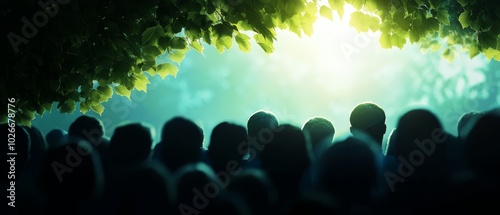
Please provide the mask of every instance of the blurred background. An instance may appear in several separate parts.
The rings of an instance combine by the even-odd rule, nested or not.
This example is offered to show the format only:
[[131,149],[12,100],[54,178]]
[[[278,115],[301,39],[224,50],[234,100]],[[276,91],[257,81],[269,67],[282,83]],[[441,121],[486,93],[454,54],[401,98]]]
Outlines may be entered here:
[[[316,22],[314,35],[300,37],[291,32],[279,31],[273,54],[267,56],[255,42],[250,53],[242,53],[235,42],[232,49],[221,54],[213,47],[205,44],[205,52],[201,54],[193,50],[187,54],[176,77],[169,76],[163,80],[158,76],[151,77],[147,93],[134,91],[130,99],[116,95],[104,104],[105,110],[101,117],[89,110],[88,115],[97,116],[103,121],[107,137],[111,136],[115,127],[127,122],[139,121],[151,124],[156,130],[156,142],[164,122],[175,116],[184,116],[194,121],[204,129],[206,146],[213,127],[224,120],[244,125],[252,113],[261,109],[270,110],[277,115],[281,123],[290,123],[300,127],[311,117],[322,116],[332,120],[336,130],[335,138],[341,138],[349,133],[349,114],[358,103],[369,101],[377,103],[386,111],[388,130],[386,137],[395,126],[399,117],[407,110],[420,107],[429,109],[437,114],[448,131],[456,135],[456,123],[462,114],[471,110],[484,111],[500,104],[500,62],[489,61],[480,54],[471,60],[466,53],[456,53],[454,61],[450,63],[440,57],[440,52],[422,52],[418,46],[409,44],[402,49],[382,49],[378,43],[378,33],[360,34],[348,25],[346,16],[341,20],[337,17],[332,21],[321,18]],[[53,128],[67,129],[72,121],[82,114],[78,110],[71,114],[60,114],[53,104],[53,109],[42,116],[37,115],[32,125],[37,127],[45,134]],[[161,57],[157,62],[162,63],[166,58]]]

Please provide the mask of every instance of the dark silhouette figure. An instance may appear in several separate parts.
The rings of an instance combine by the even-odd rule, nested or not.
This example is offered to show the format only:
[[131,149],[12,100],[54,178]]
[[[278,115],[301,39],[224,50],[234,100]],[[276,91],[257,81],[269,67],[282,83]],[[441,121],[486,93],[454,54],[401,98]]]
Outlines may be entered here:
[[175,117],[165,123],[162,131],[160,143],[157,144],[157,149],[160,158],[169,169],[174,172],[184,165],[195,162],[199,159],[204,137],[202,129],[193,122],[192,121],[182,117]]
[[314,157],[315,159],[319,159],[321,155],[327,148],[331,146],[335,132],[334,126],[331,121],[325,118],[321,117],[315,117],[309,119],[304,125],[302,129],[303,131],[308,133],[310,140]]
[[114,194],[111,198],[117,202],[116,206],[112,214],[138,214],[172,214],[174,209],[173,204],[175,200],[173,183],[171,176],[164,165],[160,163],[151,162],[147,162],[135,167],[123,175],[123,179],[119,181],[115,187]]
[[495,179],[499,185],[500,175],[500,161],[499,157],[500,153],[500,109],[494,109],[481,116],[477,121],[467,137],[465,144],[465,151],[466,159],[473,170],[481,177]]
[[248,154],[249,156],[246,164],[247,168],[260,168],[260,155],[263,150],[265,146],[265,143],[269,137],[269,133],[271,133],[277,128],[279,124],[278,119],[275,114],[269,111],[264,110],[260,110],[251,115],[247,122],[248,140]]
[[251,214],[256,215],[277,214],[273,209],[275,206],[277,199],[277,194],[270,180],[267,176],[261,169],[254,169],[245,170],[239,174],[231,180],[226,188],[226,191],[233,193],[242,197],[250,208]]
[[347,139],[334,143],[323,155],[320,161],[321,163],[319,170],[319,183],[321,187],[337,200],[343,212],[370,206],[374,196],[378,194],[379,176],[380,168],[380,153],[377,152],[377,146],[370,137],[348,137]]
[[469,111],[471,112],[464,113],[459,119],[457,123],[457,133],[458,137],[461,142],[464,142],[470,131],[479,118],[484,115],[484,113],[475,111]]
[[24,126],[23,127],[28,133],[30,137],[30,158],[26,164],[26,177],[31,180],[35,178],[38,174],[43,159],[48,148],[47,143],[43,135],[39,129],[33,126],[30,127]]
[[38,181],[38,189],[46,195],[47,199],[47,205],[44,210],[44,214],[53,214],[62,211],[73,211],[70,213],[79,214],[86,210],[88,204],[100,196],[103,187],[103,174],[99,154],[92,152],[93,148],[87,141],[79,139],[69,139],[66,144],[49,149],[46,154]]
[[262,168],[268,175],[278,192],[280,204],[288,204],[296,198],[300,191],[300,183],[306,170],[311,164],[311,155],[309,143],[307,142],[303,133],[298,127],[287,124],[280,126],[279,132],[272,133],[273,136],[269,137],[270,142],[266,144],[264,149],[261,154]]
[[140,163],[146,161],[150,157],[153,139],[152,138],[152,128],[144,125],[140,123],[130,123],[116,128],[110,140],[109,149],[109,155],[111,159],[118,163],[122,165],[135,164]]
[[[242,148],[246,146],[246,142],[247,136],[246,129],[242,126],[226,122],[222,122],[215,127],[212,132],[210,140],[210,144],[208,147],[208,153],[210,160],[212,166],[215,172],[224,171],[229,172],[227,165],[236,165],[240,166],[242,162],[244,154]],[[235,161],[235,164],[230,163]]]
[[54,147],[60,145],[68,135],[68,132],[62,129],[53,129],[47,133],[45,137],[48,147]]
[[382,145],[383,137],[386,132],[386,126],[385,122],[386,118],[384,110],[376,104],[371,102],[366,102],[357,105],[352,111],[349,119],[350,119],[351,128],[350,129],[351,133],[355,136],[361,131],[367,134],[381,147]]
[[106,157],[109,144],[109,142],[104,136],[104,132],[105,134],[103,123],[99,119],[90,116],[82,115],[75,120],[70,126],[68,130],[68,136],[80,138],[85,140],[90,143],[94,147],[96,147],[102,156]]
[[450,211],[465,214],[496,214],[500,213],[498,206],[500,199],[500,174],[498,170],[500,169],[499,155],[500,151],[500,109],[496,109],[486,112],[479,117],[471,129],[465,140],[465,159],[472,172],[469,172],[468,177],[456,183],[451,194]]
[[411,212],[422,213],[426,213],[430,210],[439,212],[443,210],[448,189],[447,183],[450,173],[447,169],[446,155],[449,146],[456,144],[456,138],[451,135],[444,130],[437,116],[428,110],[422,109],[416,109],[406,112],[399,120],[397,126],[397,131],[394,142],[391,142],[394,146],[395,157],[397,158],[397,169],[390,170],[384,173],[384,176],[390,191],[387,209],[397,213],[407,213]]

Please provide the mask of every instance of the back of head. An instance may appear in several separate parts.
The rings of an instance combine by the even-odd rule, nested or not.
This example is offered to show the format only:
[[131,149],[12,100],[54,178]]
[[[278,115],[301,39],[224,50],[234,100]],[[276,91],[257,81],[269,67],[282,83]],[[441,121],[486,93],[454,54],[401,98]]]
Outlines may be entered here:
[[54,147],[60,145],[63,140],[67,137],[68,133],[67,131],[60,129],[53,129],[47,133],[45,137],[46,141],[47,141],[48,147]]
[[384,135],[386,131],[386,126],[385,122],[386,118],[384,110],[376,104],[372,102],[365,102],[357,105],[352,111],[350,116],[351,132],[354,136],[358,130],[364,132],[370,136],[381,146]]
[[367,203],[378,182],[378,175],[379,170],[378,153],[376,153],[375,145],[370,138],[348,137],[350,138],[335,143],[325,152],[320,161],[319,174],[319,183],[333,196],[343,203]]
[[170,214],[174,202],[173,189],[170,173],[168,171],[161,163],[151,162],[146,162],[136,166],[123,176],[123,180],[119,181],[117,198],[119,198],[117,208],[117,214]]
[[262,152],[261,157],[262,168],[264,169],[280,192],[283,191],[282,185],[289,186],[295,186],[303,175],[306,168],[308,168],[311,163],[310,147],[307,142],[303,133],[300,128],[287,124],[279,126],[278,132],[271,133],[274,135],[270,139],[271,141],[267,144]]
[[222,122],[215,127],[212,132],[208,149],[208,154],[210,158],[212,164],[216,172],[225,170],[227,164],[231,161],[235,161],[239,163],[242,161],[244,154],[239,152],[239,148],[242,144],[246,144],[247,135],[246,130],[243,126],[238,125],[226,122]]
[[102,166],[98,155],[87,141],[79,139],[69,139],[65,144],[49,149],[45,157],[38,181],[38,188],[48,196],[50,200],[70,202],[79,202],[87,198],[100,194],[102,188],[103,178]]
[[464,140],[474,125],[480,117],[484,115],[484,113],[476,111],[469,111],[471,112],[464,113],[459,119],[457,125],[457,133],[459,138],[463,140]]
[[265,172],[259,169],[248,169],[250,170],[245,170],[232,179],[231,180],[226,188],[227,191],[231,192],[243,197],[244,200],[246,201],[252,212],[252,214],[270,214],[269,209],[276,201],[276,192]]
[[[18,125],[12,124],[0,124],[1,134],[5,141],[0,150],[1,156],[3,158],[1,164],[1,170],[5,173],[10,172],[11,166],[15,164],[15,177],[19,178],[24,169],[27,162],[30,158],[30,154],[31,142],[30,137],[27,131],[22,127]],[[2,175],[1,184],[3,186],[7,181],[8,177],[3,177]],[[8,153],[17,153],[12,156]],[[11,157],[15,159],[12,161]]]
[[397,126],[397,132],[394,143],[394,151],[400,161],[409,161],[414,166],[420,166],[411,177],[415,178],[426,175],[437,180],[439,175],[444,174],[443,167],[444,169],[445,149],[445,143],[449,138],[448,134],[446,133],[436,115],[428,110],[422,109],[416,109],[406,112],[399,120]]
[[321,117],[313,117],[315,118],[310,118],[304,125],[302,129],[304,131],[308,132],[310,137],[312,147],[315,148],[314,147],[323,142],[325,142],[332,143],[335,132],[334,126],[333,125],[331,121],[325,118]]
[[199,158],[204,136],[202,129],[193,122],[192,121],[182,117],[175,117],[165,123],[162,131],[161,138],[160,158],[170,170],[175,171],[180,167],[188,163],[194,162]]
[[43,157],[48,147],[47,143],[43,135],[39,129],[33,126],[29,127],[25,126],[23,126],[30,136],[31,143],[30,148],[30,156],[38,159],[39,158]]
[[[222,189],[220,186],[221,182],[217,177],[210,166],[200,162],[196,163],[190,164],[184,166],[178,170],[175,174],[176,182],[175,182],[177,190],[176,192],[177,198],[177,203],[194,208],[193,201],[197,196],[202,195],[209,196],[213,196],[213,192],[217,191],[218,194]],[[210,193],[206,195],[205,191]],[[208,204],[206,201],[202,204]]]
[[110,140],[109,151],[110,156],[118,162],[126,164],[136,163],[144,161],[150,156],[151,152],[152,142],[152,131],[151,127],[146,126],[140,123],[131,123],[116,128],[113,135]]
[[81,138],[87,141],[91,144],[95,146],[99,145],[104,140],[102,140],[104,133],[104,128],[102,123],[99,119],[90,116],[82,115],[75,120],[70,126],[68,131],[68,135],[72,137],[76,137]]
[[500,161],[499,157],[500,153],[500,109],[496,109],[485,113],[482,117],[480,117],[477,121],[467,137],[465,144],[466,159],[472,168],[481,175],[490,177],[493,176],[497,179],[500,179],[500,174],[498,171],[500,168]]
[[259,135],[259,133],[262,133],[264,129],[272,129],[278,127],[278,120],[275,114],[269,111],[261,110],[260,110],[251,115],[247,123],[248,134],[249,136],[257,138]]

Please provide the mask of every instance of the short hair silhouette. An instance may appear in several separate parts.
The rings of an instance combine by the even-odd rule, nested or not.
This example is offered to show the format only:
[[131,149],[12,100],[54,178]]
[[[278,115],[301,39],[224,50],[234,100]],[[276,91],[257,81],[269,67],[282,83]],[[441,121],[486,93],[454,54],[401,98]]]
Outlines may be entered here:
[[200,152],[203,142],[204,135],[202,129],[192,121],[183,117],[174,117],[165,123],[162,130],[161,139],[159,148],[160,152],[160,158],[171,171],[175,171],[182,166],[196,161],[200,156]]
[[241,150],[239,150],[240,145],[246,143],[247,135],[245,127],[238,125],[226,122],[222,122],[215,127],[212,131],[210,142],[208,149],[208,153],[212,166],[216,172],[222,171],[226,171],[227,166],[230,161],[235,161],[241,164],[244,154],[240,153]]
[[[428,110],[424,109],[415,109],[407,112],[402,116],[400,118],[397,124],[397,134],[394,143],[394,150],[397,157],[401,157],[407,160],[413,159],[423,163],[413,171],[415,172],[406,180],[427,178],[427,182],[431,183],[435,181],[442,180],[444,175],[445,156],[447,143],[444,142],[452,139],[445,131],[441,123],[435,114]],[[418,160],[417,158],[411,157],[417,154],[418,151],[422,157],[423,161]],[[437,138],[438,142],[433,140]],[[425,153],[423,150],[429,151]],[[404,183],[410,185],[408,182]]]
[[350,130],[354,136],[359,131],[365,132],[367,134],[372,138],[381,146],[383,140],[383,136],[386,132],[386,123],[385,125],[386,116],[384,110],[378,105],[372,102],[365,102],[357,105],[352,111],[349,118],[351,126]]
[[377,153],[377,148],[370,138],[357,136],[353,136],[334,143],[323,155],[320,161],[319,176],[318,176],[320,185],[342,205],[359,204],[367,204],[378,185],[378,176],[380,169],[378,158],[380,153]]
[[[322,144],[328,144],[328,146],[333,142],[333,138],[335,134],[335,130],[333,125],[331,121],[323,117],[314,117],[307,120],[302,129],[302,131],[307,132],[309,136],[311,144],[313,150],[316,151],[315,149]],[[319,152],[314,154],[318,159],[321,153]]]
[[129,164],[141,162],[145,161],[151,155],[152,141],[153,143],[152,134],[152,127],[141,123],[132,123],[120,126],[115,129],[113,135],[110,140],[109,151],[109,155],[118,162],[124,164]]
[[102,121],[95,117],[84,115],[79,117],[73,122],[72,122],[68,130],[68,136],[80,138],[85,140],[93,146],[98,148],[97,149],[103,153],[107,150],[108,142],[104,138],[104,131],[105,133],[104,127]]
[[294,198],[294,196],[298,194],[299,188],[299,184],[305,171],[311,165],[311,153],[309,144],[300,128],[289,124],[286,124],[279,127],[280,132],[275,132],[270,142],[266,144],[264,149],[261,155],[262,169],[266,171],[274,185],[277,189],[280,196],[280,201],[284,198]]
[[103,173],[101,163],[99,157],[99,153],[95,153],[92,146],[88,142],[84,140],[72,138],[67,140],[63,145],[55,147],[49,149],[45,157],[37,185],[38,189],[48,196],[48,206],[45,213],[51,213],[63,210],[79,210],[80,203],[85,200],[97,198],[101,194],[103,186]]
[[56,128],[57,129],[53,129],[48,132],[45,137],[46,141],[47,141],[48,147],[52,147],[60,145],[63,140],[68,136],[68,132],[62,129]]
[[[218,179],[212,168],[206,164],[201,162],[187,164],[180,168],[175,174],[176,182],[175,182],[177,190],[176,189],[177,201],[177,205],[181,206],[181,204],[194,208],[193,204],[193,200],[196,196],[201,195],[205,195],[202,193],[206,190],[214,191],[216,188],[219,192],[223,190],[218,186],[223,183]],[[199,204],[205,205],[210,203],[209,202],[205,201]]]
[[500,109],[495,109],[490,111],[489,111],[479,118],[470,132],[466,139],[465,146],[466,159],[470,166],[482,177],[493,177],[498,181],[500,178],[500,174],[498,170],[500,169],[500,161],[499,157],[500,153]]
[[234,177],[229,183],[226,188],[227,191],[234,193],[242,197],[247,203],[251,210],[252,214],[274,214],[270,208],[276,203],[277,199],[277,194],[270,180],[266,174],[263,170],[254,168],[255,169],[248,169],[244,170],[239,174]]
[[172,213],[175,198],[173,197],[174,191],[172,177],[164,165],[156,162],[145,162],[138,166],[134,166],[131,170],[124,174],[123,179],[118,181],[117,189],[115,194],[118,199],[118,202],[116,214],[168,214]]
[[264,129],[272,129],[278,127],[279,123],[278,119],[275,114],[269,111],[265,110],[261,110],[252,114],[248,120],[247,124],[248,134],[250,136],[254,137],[258,137],[260,132]]
[[485,114],[483,112],[473,111],[469,111],[460,116],[460,117],[457,123],[457,134],[460,139],[463,140],[465,139],[472,128],[479,118]]

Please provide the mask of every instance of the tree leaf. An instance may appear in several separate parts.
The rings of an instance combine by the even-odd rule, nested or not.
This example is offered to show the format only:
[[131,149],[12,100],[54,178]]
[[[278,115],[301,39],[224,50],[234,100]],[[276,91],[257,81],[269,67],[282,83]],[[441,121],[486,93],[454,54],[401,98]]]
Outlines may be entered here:
[[471,59],[478,55],[480,52],[478,45],[478,44],[477,40],[473,40],[470,45],[469,48],[469,56]]
[[153,26],[155,27],[150,27],[145,30],[142,34],[142,40],[143,44],[147,44],[152,45],[157,43],[158,39],[159,38],[165,34],[162,27],[160,26]]
[[332,9],[327,6],[324,5],[320,7],[320,14],[321,16],[331,20],[333,20]]
[[482,48],[487,49],[487,48],[491,48],[496,49],[497,45],[497,35],[494,34],[490,31],[486,31],[488,32],[480,32],[478,35],[478,41]]
[[438,21],[444,25],[450,25],[449,15],[447,10],[438,10],[437,15],[436,17]]
[[132,91],[128,89],[128,88],[123,85],[119,85],[119,86],[114,87],[115,91],[118,95],[127,97],[130,101],[131,92]]
[[67,99],[63,104],[60,109],[60,110],[61,113],[65,113],[72,114],[76,107],[76,105],[75,101],[71,99]]
[[178,70],[178,68],[174,65],[170,63],[165,63],[157,66],[157,72],[161,77],[163,80],[166,76],[171,75],[175,77],[176,77]]
[[91,107],[92,110],[100,115],[102,115],[102,112],[103,114],[105,108],[104,107],[103,105],[99,103],[100,104],[95,105]]
[[379,42],[382,48],[386,48],[387,49],[392,47],[391,37],[392,36],[388,34],[390,33],[382,33],[379,39]]
[[169,57],[172,61],[177,63],[180,64],[185,57],[185,53],[181,52],[181,51],[176,50],[169,53]]
[[147,92],[147,85],[151,83],[150,82],[146,76],[142,73],[138,74],[134,74],[135,82],[134,81],[135,88],[139,91]]
[[98,92],[100,93],[102,97],[107,98],[111,98],[113,94],[113,92],[112,88],[108,85],[104,86],[99,86],[97,89]]
[[236,34],[235,39],[238,45],[240,50],[244,52],[249,52],[251,49],[250,37],[245,34],[241,33],[237,33],[239,34]]
[[203,53],[204,48],[201,43],[197,40],[194,40],[190,45],[197,51],[200,53]]
[[461,13],[459,17],[459,22],[461,23],[462,27],[462,28],[466,28],[470,26],[471,22],[470,17],[470,15],[468,11],[465,11]]

